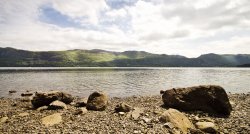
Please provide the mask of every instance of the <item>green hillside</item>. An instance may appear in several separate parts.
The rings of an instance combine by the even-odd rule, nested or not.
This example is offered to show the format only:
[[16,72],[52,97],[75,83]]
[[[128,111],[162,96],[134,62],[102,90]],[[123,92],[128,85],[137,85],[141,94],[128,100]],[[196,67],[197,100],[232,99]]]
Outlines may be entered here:
[[114,52],[96,49],[92,50],[83,50],[75,49],[77,50],[57,51],[37,52],[21,50],[16,49],[12,48],[0,48],[0,66],[3,67],[60,67],[58,66],[65,67],[99,67],[97,66],[104,67],[106,66],[109,67],[115,66],[120,67],[140,67],[144,66],[161,67],[233,67],[242,65],[250,63],[250,54],[228,55],[208,54],[202,55],[197,58],[188,58],[183,56],[177,55],[164,55],[154,54],[142,51],[136,51]]

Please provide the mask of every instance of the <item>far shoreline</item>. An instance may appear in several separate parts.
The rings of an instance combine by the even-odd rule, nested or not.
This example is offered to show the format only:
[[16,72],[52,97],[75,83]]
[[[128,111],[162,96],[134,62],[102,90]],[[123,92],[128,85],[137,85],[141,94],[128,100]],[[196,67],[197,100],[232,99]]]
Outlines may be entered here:
[[9,72],[14,71],[82,71],[99,70],[156,70],[173,69],[248,69],[246,70],[250,69],[250,67],[0,67],[0,72],[4,72],[9,71]]

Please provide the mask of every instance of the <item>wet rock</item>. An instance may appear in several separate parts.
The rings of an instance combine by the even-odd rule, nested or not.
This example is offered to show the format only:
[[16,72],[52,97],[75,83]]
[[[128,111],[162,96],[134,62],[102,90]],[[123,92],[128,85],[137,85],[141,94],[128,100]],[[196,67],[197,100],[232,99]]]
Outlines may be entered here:
[[0,125],[2,123],[6,123],[9,118],[7,117],[2,117],[0,120]]
[[64,103],[60,101],[56,100],[57,101],[53,101],[52,104],[51,102],[48,108],[49,109],[53,110],[60,109],[67,109],[67,105]]
[[43,111],[48,109],[48,106],[43,106],[36,109],[38,111]]
[[77,115],[81,115],[79,114],[83,115],[87,113],[89,111],[84,107],[82,108],[77,109],[75,113],[73,114]]
[[56,113],[45,117],[41,119],[43,125],[48,126],[46,127],[51,126],[52,126],[56,124],[60,124],[58,123],[62,122],[62,118],[61,113]]
[[82,98],[81,100],[76,102],[75,105],[77,107],[85,107],[87,104],[88,99],[86,98]]
[[10,90],[9,92],[10,94],[18,92],[15,90]]
[[210,122],[197,122],[195,125],[197,128],[205,132],[210,133],[217,133],[218,131],[218,129],[214,123]]
[[116,104],[115,111],[118,112],[128,112],[132,110],[132,107],[125,103],[121,103],[117,105]]
[[134,109],[131,113],[131,117],[135,120],[137,120],[144,111],[142,108],[136,108],[138,107],[134,108]]
[[201,110],[210,113],[215,113],[228,116],[231,112],[232,111],[232,107],[230,103],[227,95],[225,91],[222,87],[214,85],[206,85],[202,86],[198,86],[185,88],[181,88],[175,89],[175,88],[168,90],[165,91],[162,96],[162,99],[166,107],[172,107],[177,109],[188,110]]
[[31,101],[32,104],[34,108],[36,108],[47,105],[47,106],[52,102],[56,100],[62,101],[63,102],[67,104],[71,103],[73,101],[73,97],[71,95],[64,92],[58,91],[50,91],[52,92],[43,93],[39,93],[37,92]]
[[176,128],[180,129],[182,132],[182,133],[186,134],[188,133],[188,129],[190,128],[194,129],[195,128],[194,126],[184,114],[175,109],[171,109],[171,108],[167,110],[161,115],[160,120],[160,121],[165,123],[169,122]]
[[95,92],[93,93],[88,97],[87,106],[86,106],[88,110],[91,110],[102,111],[106,109],[108,102],[108,98],[106,94],[101,92]]

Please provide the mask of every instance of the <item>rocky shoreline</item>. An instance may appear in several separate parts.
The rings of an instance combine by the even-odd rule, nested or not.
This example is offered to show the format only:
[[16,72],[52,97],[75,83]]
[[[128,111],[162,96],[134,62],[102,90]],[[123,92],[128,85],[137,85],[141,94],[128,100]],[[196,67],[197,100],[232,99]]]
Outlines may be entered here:
[[[21,98],[17,99],[1,98],[0,101],[0,133],[72,133],[94,133],[98,134],[113,133],[154,133],[175,133],[169,124],[164,123],[159,120],[162,113],[168,109],[162,107],[163,103],[161,96],[157,96],[135,96],[123,98],[110,98],[107,107],[104,111],[86,111],[82,113],[75,113],[79,112],[79,108],[72,104],[67,105],[67,109],[47,110],[38,110],[33,108],[30,101],[27,99]],[[208,120],[214,123],[218,128],[218,133],[231,134],[235,134],[239,133],[244,134],[250,134],[250,94],[233,94],[229,93],[228,96],[232,107],[232,111],[229,117],[219,117],[200,111],[189,112],[181,111],[193,124],[202,119]],[[122,102],[140,110],[138,118],[131,118],[131,113],[127,112],[115,112],[116,105]],[[58,113],[60,116],[59,123],[51,126],[47,126],[42,123],[42,119],[47,116],[52,115]],[[79,98],[74,98],[75,103],[81,99]],[[198,131],[193,133],[199,133]]]

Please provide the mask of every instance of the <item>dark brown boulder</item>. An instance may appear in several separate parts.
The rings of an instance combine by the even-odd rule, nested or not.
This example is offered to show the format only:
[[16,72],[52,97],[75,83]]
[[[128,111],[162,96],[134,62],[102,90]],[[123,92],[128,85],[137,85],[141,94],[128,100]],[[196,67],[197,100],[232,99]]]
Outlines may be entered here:
[[166,107],[170,107],[183,110],[191,111],[195,110],[199,110],[210,113],[215,113],[228,116],[232,110],[232,107],[230,103],[227,95],[225,91],[222,87],[215,85],[203,85],[201,86],[196,86],[192,87],[182,88],[166,90],[162,95],[162,99]]
[[108,102],[108,98],[106,94],[101,92],[95,92],[91,94],[88,98],[87,104],[86,107],[89,111],[90,110],[102,111],[106,109]]
[[69,94],[64,92],[58,91],[49,91],[51,92],[44,93],[40,93],[36,92],[35,95],[31,101],[32,104],[34,108],[37,108],[43,106],[47,106],[52,102],[56,100],[58,100],[65,103],[66,104],[72,103],[73,99],[72,95]]

